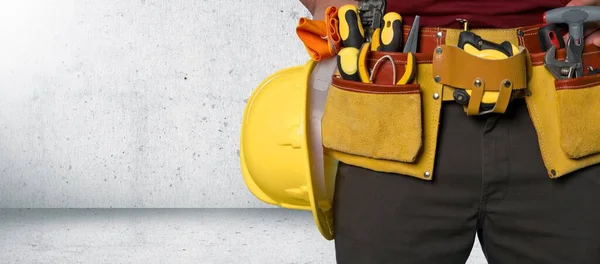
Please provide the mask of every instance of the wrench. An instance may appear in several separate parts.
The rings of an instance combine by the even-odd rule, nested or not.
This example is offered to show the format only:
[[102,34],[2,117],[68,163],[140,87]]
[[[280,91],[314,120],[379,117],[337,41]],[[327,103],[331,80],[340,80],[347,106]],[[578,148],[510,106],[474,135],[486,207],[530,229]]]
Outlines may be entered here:
[[567,54],[566,61],[576,64],[574,77],[583,77],[582,54],[584,47],[584,23],[589,22],[595,22],[600,21],[600,7],[596,6],[571,6],[569,7],[565,7],[553,9],[546,12],[543,18],[546,23],[564,23],[568,24],[569,30],[569,37],[567,45]]
[[556,79],[565,79],[572,78],[578,67],[581,68],[581,63],[575,63],[567,61],[561,61],[557,60],[555,56],[556,48],[555,46],[551,46],[546,53],[544,59],[545,66],[549,72],[553,74]]

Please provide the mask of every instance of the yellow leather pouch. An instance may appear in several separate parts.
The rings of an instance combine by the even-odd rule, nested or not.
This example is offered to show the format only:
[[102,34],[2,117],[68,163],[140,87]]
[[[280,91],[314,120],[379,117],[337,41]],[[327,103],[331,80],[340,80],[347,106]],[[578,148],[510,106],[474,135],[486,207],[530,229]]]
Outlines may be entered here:
[[[538,139],[542,156],[550,177],[557,178],[577,170],[600,162],[600,75],[593,75],[575,78],[558,80],[546,69],[543,63],[544,52],[531,55],[532,67],[532,78],[529,84],[530,94],[526,99],[531,118],[538,135]],[[595,68],[600,67],[600,50],[590,45],[584,50],[583,63],[586,67],[591,66]],[[560,59],[564,59],[565,50],[559,50],[556,55]]]
[[342,162],[378,171],[401,174],[427,180],[432,179],[437,141],[442,95],[442,85],[435,83],[432,77],[431,54],[417,54],[417,74],[414,83],[403,85],[394,85],[393,68],[397,69],[396,76],[400,76],[404,73],[407,55],[403,53],[373,52],[368,58],[370,67],[383,56],[390,56],[394,64],[389,63],[382,64],[374,74],[374,83],[370,84],[344,80],[334,75],[329,89],[322,120],[322,139],[326,154]]
[[420,84],[394,85],[368,84],[340,79],[340,76],[334,76],[327,99],[322,123],[323,143],[324,147],[350,154],[378,159],[405,162],[414,162],[422,146],[422,130]]
[[[405,85],[392,85],[395,80],[391,77],[393,72],[400,77],[404,72],[407,61],[407,54],[396,52],[372,52],[368,57],[370,68],[384,56],[391,56],[394,67],[389,63],[382,64],[374,74],[373,85],[343,80],[334,75],[328,94],[322,120],[322,138],[326,155],[342,162],[382,172],[389,172],[429,180],[434,178],[435,161],[442,101],[452,101],[452,85],[461,86],[471,73],[468,68],[459,76],[452,72],[442,72],[450,82],[436,82],[434,71],[434,55],[437,47],[447,47],[452,50],[454,63],[459,63],[455,58],[472,55],[454,50],[461,30],[421,28],[420,52],[415,55],[418,62],[416,78],[413,84]],[[491,85],[487,90],[495,91],[520,89],[524,87],[526,67],[523,58],[527,57],[526,52],[508,60],[512,63],[505,63],[505,76],[494,75],[501,79],[492,87],[497,78],[485,79],[485,85]],[[517,44],[516,30],[481,30],[473,32],[485,38],[494,40],[509,39],[513,44]],[[511,81],[510,87],[500,86],[507,76]],[[502,100],[507,100],[506,96],[511,93],[502,93]],[[510,64],[517,67],[510,72]],[[449,62],[442,58],[438,63]],[[473,62],[482,62],[473,58]],[[474,96],[481,98],[481,93]],[[482,66],[478,71],[487,68]]]
[[557,92],[556,96],[557,108],[561,146],[564,152],[571,158],[578,159],[596,153],[600,153],[600,75],[581,77],[573,81],[555,81],[555,87]]
[[[512,96],[516,93],[524,95],[532,122],[536,130],[541,155],[550,177],[557,178],[582,168],[600,163],[600,88],[600,75],[557,81],[544,65],[543,58],[545,53],[535,50],[521,50],[514,56],[503,61],[505,65],[512,65],[497,73],[489,73],[489,67],[482,65],[480,60],[470,57],[455,47],[460,31],[453,29],[422,29],[422,37],[437,41],[422,41],[419,49],[426,53],[417,54],[419,63],[415,84],[399,86],[390,85],[389,73],[380,79],[377,75],[373,84],[352,83],[334,78],[327,100],[322,121],[322,136],[326,154],[342,162],[378,171],[402,174],[428,180],[433,179],[441,107],[442,101],[452,100],[452,93],[455,88],[470,89],[478,102],[484,92],[498,92],[500,105],[493,112],[503,112],[509,95],[501,89],[512,90]],[[536,45],[537,35],[531,34],[536,28],[521,30],[513,29],[491,30],[471,30],[481,37],[498,43],[505,40],[519,46],[526,42]],[[584,50],[583,63],[585,67],[600,68],[600,49],[588,44]],[[396,76],[401,76],[407,54],[375,52],[368,59],[373,62],[385,55],[391,56],[398,71]],[[480,65],[469,72],[467,68],[462,72],[447,68],[451,63],[466,64],[458,58],[469,59],[468,65]],[[473,79],[479,75],[486,76],[482,83],[484,87],[479,92]],[[477,113],[477,103],[465,108],[467,115]],[[448,54],[436,56],[436,47],[442,47]],[[557,51],[557,59],[565,59],[565,49]],[[384,72],[391,71],[389,64],[384,64],[379,71]],[[510,80],[510,85],[505,85],[505,79]]]

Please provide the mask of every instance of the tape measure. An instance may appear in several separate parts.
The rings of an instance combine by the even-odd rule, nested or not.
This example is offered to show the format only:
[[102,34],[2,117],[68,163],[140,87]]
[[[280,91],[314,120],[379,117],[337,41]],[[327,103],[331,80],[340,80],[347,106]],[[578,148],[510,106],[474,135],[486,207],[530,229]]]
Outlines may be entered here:
[[[499,43],[492,42],[484,39],[470,31],[462,31],[459,36],[458,47],[473,55],[484,59],[495,60],[505,59],[519,52],[519,48],[508,41],[506,41]],[[498,98],[498,92],[486,91],[483,94],[480,111],[488,111],[493,109]],[[456,88],[453,95],[455,101],[466,106],[469,102],[472,91],[470,90]]]

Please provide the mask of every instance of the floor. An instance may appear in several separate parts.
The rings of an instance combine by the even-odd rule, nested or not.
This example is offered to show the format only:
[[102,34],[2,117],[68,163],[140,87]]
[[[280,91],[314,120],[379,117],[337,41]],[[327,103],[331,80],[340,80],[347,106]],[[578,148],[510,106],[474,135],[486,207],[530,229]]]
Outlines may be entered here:
[[[320,236],[309,212],[301,211],[273,209],[0,209],[0,263],[144,263],[256,263],[264,264],[275,263],[320,264],[335,263],[333,242],[325,240]],[[478,244],[476,242],[468,264],[486,263]]]

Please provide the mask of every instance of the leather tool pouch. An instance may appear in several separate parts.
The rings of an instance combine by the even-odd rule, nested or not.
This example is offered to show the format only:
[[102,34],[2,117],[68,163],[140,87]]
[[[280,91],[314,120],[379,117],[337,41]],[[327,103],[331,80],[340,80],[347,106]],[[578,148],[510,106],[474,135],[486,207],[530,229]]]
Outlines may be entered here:
[[[467,105],[464,106],[465,112],[469,115],[479,115],[489,113],[504,113],[506,110],[510,101],[514,98],[524,94],[524,92],[527,87],[527,76],[528,54],[527,50],[521,49],[519,53],[505,59],[500,59],[496,60],[481,58],[465,51],[455,46],[447,45],[442,45],[437,47],[433,56],[433,72],[436,82],[440,83],[453,89],[462,89],[470,91],[470,97]],[[485,93],[489,93],[489,95],[495,95],[493,107],[487,110],[482,110],[482,103]]]
[[[431,77],[431,54],[416,54],[418,63],[416,78],[412,84],[396,85],[392,77],[393,69],[389,59],[373,72],[374,84],[345,80],[337,76],[333,77],[326,101],[322,121],[322,139],[326,154],[342,162],[379,171],[407,175],[423,179],[430,179],[433,172],[441,103],[441,85],[435,83]],[[367,64],[370,68],[384,56],[391,56],[398,77],[405,72],[407,53],[370,52]]]
[[[441,41],[434,46],[421,47],[430,53],[416,54],[419,63],[415,83],[406,85],[393,85],[391,63],[385,63],[374,73],[374,85],[344,80],[334,75],[322,117],[322,136],[324,148],[327,155],[342,162],[378,171],[396,173],[431,180],[434,173],[434,166],[442,101],[453,101],[452,92],[457,88],[470,90],[471,97],[464,111],[469,115],[483,114],[480,108],[485,92],[498,93],[492,113],[504,113],[512,98],[525,97],[532,122],[537,134],[541,155],[550,177],[557,178],[579,169],[600,163],[600,74],[565,80],[556,80],[543,63],[544,52],[522,49],[512,57],[496,60],[482,59],[452,45],[457,40],[458,32],[446,39],[447,45]],[[384,55],[392,56],[398,75],[403,74],[407,56],[403,53],[372,52],[369,56],[370,67]],[[584,50],[583,61],[585,66],[600,69],[600,49],[588,44]],[[490,33],[481,31],[482,37],[488,39],[502,39],[511,33]],[[557,51],[557,59],[565,59],[565,49]],[[423,36],[436,36],[436,31],[423,30]],[[526,29],[524,36],[530,35]],[[435,51],[438,46],[442,52]],[[445,32],[440,39],[445,39]]]
[[[560,177],[574,171],[600,162],[600,74],[568,79],[556,80],[545,67],[543,61],[544,53],[535,53],[531,55],[532,65],[532,78],[529,84],[531,93],[526,99],[530,115],[534,126],[537,132],[541,153],[550,177],[555,178]],[[584,50],[583,59],[584,67],[592,66],[594,68],[600,67],[600,49],[592,45],[587,45]],[[557,51],[558,60],[564,60],[565,49]]]
[[419,84],[395,85],[367,84],[345,80],[336,76],[333,80],[327,99],[325,113],[322,124],[322,131],[328,135],[323,138],[324,146],[349,154],[386,160],[405,162],[414,162],[422,144],[421,99]]

